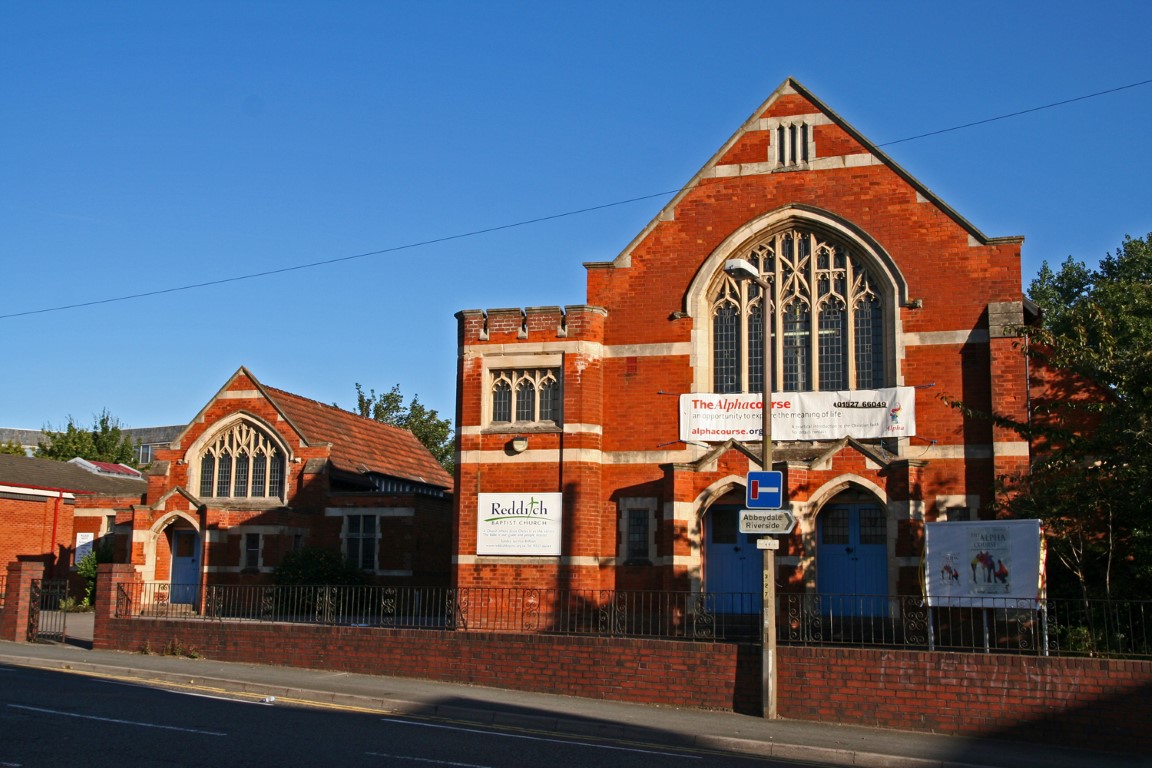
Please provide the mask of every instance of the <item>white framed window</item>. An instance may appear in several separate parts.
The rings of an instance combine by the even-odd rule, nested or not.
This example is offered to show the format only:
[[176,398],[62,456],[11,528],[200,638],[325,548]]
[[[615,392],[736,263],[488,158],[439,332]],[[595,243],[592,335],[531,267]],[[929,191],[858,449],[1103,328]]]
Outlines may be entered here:
[[354,567],[362,570],[373,571],[377,570],[377,555],[379,548],[379,530],[378,519],[375,514],[353,514],[345,516],[344,533],[345,555],[346,560]]
[[493,369],[489,372],[490,420],[492,424],[518,424],[535,423],[560,425],[562,400],[561,372],[559,367]]
[[643,497],[621,498],[618,503],[619,521],[619,559],[626,565],[653,564],[656,559],[656,514],[657,502],[655,498]]
[[240,421],[216,435],[202,450],[198,460],[199,478],[199,495],[203,498],[283,498],[286,461],[284,452],[264,431],[244,421]]
[[878,282],[861,257],[844,244],[807,229],[795,227],[780,230],[733,255],[753,263],[770,286],[772,295],[765,297],[755,281],[738,280],[720,270],[708,291],[712,330],[713,390],[718,393],[758,392],[763,390],[763,311],[769,313],[772,370],[770,382],[772,391],[822,391],[881,388],[886,384],[886,338],[883,298]]
[[261,564],[261,533],[244,533],[244,547],[242,565],[243,569],[259,569]]

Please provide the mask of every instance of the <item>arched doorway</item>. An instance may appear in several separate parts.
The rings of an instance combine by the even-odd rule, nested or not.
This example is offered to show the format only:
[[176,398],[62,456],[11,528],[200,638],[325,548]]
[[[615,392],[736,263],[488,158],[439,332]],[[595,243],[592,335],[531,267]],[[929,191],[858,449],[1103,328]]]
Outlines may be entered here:
[[704,544],[704,590],[716,597],[723,612],[733,614],[752,614],[760,611],[763,579],[763,554],[756,548],[756,536],[739,532],[739,512],[745,506],[737,501],[735,494],[730,494],[708,508],[703,520]]
[[195,602],[198,590],[200,570],[200,556],[199,535],[195,529],[181,527],[168,528],[171,557],[170,584],[170,602],[176,604],[191,604]]
[[841,616],[886,616],[888,612],[888,527],[886,510],[879,500],[860,490],[852,490],[839,494],[822,507],[817,516],[817,591],[823,596],[831,612]]

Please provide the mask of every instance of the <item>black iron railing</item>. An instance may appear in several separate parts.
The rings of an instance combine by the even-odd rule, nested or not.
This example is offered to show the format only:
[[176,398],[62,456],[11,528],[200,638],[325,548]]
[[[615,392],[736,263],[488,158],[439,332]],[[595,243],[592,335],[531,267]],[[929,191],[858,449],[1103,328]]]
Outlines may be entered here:
[[[197,620],[299,623],[454,631],[518,632],[761,643],[761,595],[748,593],[490,588],[208,586],[202,598],[195,588],[178,589],[167,584],[144,583],[120,586],[116,615]],[[826,645],[1046,655],[1152,658],[1152,601],[1024,600],[988,597],[969,604],[929,605],[922,596],[785,593],[777,596],[778,643],[784,645]],[[174,602],[173,594],[184,594],[190,602]]]
[[502,631],[728,641],[755,640],[758,636],[760,597],[756,595],[646,591],[568,590],[537,588],[497,588],[343,587],[207,586],[203,598],[187,603],[174,602],[170,596],[178,590],[166,584],[145,583],[121,585],[116,615],[221,620],[314,623],[356,626],[471,631]]

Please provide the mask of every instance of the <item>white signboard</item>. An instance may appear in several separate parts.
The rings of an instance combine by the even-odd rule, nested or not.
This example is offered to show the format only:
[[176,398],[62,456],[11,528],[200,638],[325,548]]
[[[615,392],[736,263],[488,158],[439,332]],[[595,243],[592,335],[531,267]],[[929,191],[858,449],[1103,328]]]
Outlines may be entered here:
[[930,606],[967,607],[1006,607],[1012,599],[1033,601],[1040,597],[1043,584],[1043,560],[1040,522],[1036,520],[993,520],[932,523],[925,524],[925,586]]
[[738,529],[740,533],[777,535],[790,533],[795,527],[796,522],[792,513],[787,510],[776,510],[747,509],[739,511]]
[[76,535],[76,542],[74,552],[74,564],[79,564],[88,553],[92,551],[95,534],[91,532],[78,532]]
[[477,555],[544,556],[557,556],[561,555],[562,524],[562,493],[557,493],[479,493],[477,535]]
[[[773,393],[772,398],[772,439],[778,441],[811,440],[833,440],[848,436],[860,439],[913,436],[916,431],[914,389],[909,386],[875,390]],[[680,440],[694,442],[720,442],[728,439],[760,440],[762,427],[762,398],[760,394],[715,394],[700,393],[680,395]]]

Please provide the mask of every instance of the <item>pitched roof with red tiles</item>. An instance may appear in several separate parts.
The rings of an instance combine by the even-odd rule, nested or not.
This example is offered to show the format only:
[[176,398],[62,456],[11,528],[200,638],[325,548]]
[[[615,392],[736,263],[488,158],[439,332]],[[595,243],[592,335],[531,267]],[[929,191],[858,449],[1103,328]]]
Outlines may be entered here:
[[335,468],[347,472],[360,474],[368,472],[406,479],[450,490],[453,486],[453,479],[420,441],[407,430],[378,422],[332,405],[328,405],[264,385],[265,391],[275,404],[309,442],[331,442],[330,461]]

